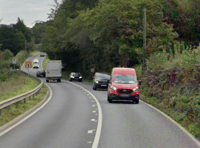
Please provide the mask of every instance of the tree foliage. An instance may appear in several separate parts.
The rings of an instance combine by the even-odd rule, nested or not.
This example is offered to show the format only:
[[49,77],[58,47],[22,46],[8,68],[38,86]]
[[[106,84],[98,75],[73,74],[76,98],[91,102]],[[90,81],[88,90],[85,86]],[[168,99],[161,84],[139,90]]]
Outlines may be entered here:
[[2,44],[1,49],[1,50],[5,51],[3,50],[9,49],[15,56],[20,50],[24,49],[24,44],[25,38],[22,32],[19,31],[11,27],[7,26],[5,26],[3,25],[0,29],[0,44]]
[[[134,64],[142,63],[144,58],[143,39],[143,31],[144,13],[143,8],[147,8],[147,54],[148,56],[153,53],[164,50],[168,51],[168,45],[178,38],[178,34],[174,30],[172,23],[167,21],[166,17],[171,9],[168,4],[172,1],[178,6],[175,6],[177,10],[181,10],[181,3],[175,0],[153,0],[150,3],[149,0],[131,0],[127,1],[121,0],[85,0],[87,1],[79,0],[66,0],[58,7],[54,7],[56,11],[52,11],[54,17],[49,25],[45,26],[46,30],[42,40],[42,49],[48,53],[52,59],[57,59],[59,58],[64,61],[64,65],[67,65],[69,69],[77,69],[77,71],[90,72],[90,68],[94,68],[98,71],[110,71],[111,68],[118,65],[125,66],[130,66],[130,62]],[[183,11],[190,11],[189,7]]]
[[19,17],[18,20],[16,24],[15,23],[13,27],[16,29],[20,32],[22,32],[22,33],[25,37],[27,42],[31,42],[32,34],[31,35],[31,30],[25,26],[23,20],[22,21]]

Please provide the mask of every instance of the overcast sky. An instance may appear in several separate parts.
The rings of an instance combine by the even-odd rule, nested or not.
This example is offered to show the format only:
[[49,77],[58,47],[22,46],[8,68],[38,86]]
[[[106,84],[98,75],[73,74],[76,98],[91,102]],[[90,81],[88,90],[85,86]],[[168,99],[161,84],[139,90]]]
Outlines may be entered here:
[[[48,14],[52,11],[49,10],[53,7],[50,5],[54,4],[54,0],[0,0],[0,20],[1,20],[0,24],[5,24],[7,25],[12,24],[16,24],[17,22],[18,17],[23,21],[25,25],[29,26],[33,25],[35,21],[39,20],[40,21],[47,21]],[[58,1],[60,4],[62,0],[58,0]]]

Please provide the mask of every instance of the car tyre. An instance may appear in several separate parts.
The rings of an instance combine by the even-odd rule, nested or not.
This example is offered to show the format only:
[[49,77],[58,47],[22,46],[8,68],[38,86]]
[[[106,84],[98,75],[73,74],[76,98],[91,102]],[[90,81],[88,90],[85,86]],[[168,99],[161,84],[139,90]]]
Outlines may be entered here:
[[49,82],[49,80],[46,80],[46,82]]
[[112,99],[110,99],[109,95],[107,99],[109,103],[112,103],[113,102]]
[[[139,99],[135,101],[135,104],[139,104]],[[134,102],[134,101],[133,100],[133,102]]]
[[93,90],[97,90],[96,86],[94,84],[93,86]]

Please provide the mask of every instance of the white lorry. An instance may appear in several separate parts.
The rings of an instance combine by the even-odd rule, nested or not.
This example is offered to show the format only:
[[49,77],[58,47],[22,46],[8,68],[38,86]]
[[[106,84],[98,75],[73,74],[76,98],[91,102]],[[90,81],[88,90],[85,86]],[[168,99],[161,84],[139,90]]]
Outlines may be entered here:
[[61,60],[51,60],[53,61],[48,61],[46,64],[46,82],[48,82],[52,81],[57,80],[57,82],[61,82],[62,74],[62,64]]

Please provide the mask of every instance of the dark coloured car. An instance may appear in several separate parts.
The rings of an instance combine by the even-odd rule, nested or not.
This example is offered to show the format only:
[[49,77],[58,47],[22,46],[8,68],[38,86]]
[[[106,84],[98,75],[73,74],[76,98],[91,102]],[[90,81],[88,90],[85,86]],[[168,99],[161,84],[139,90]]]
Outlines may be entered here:
[[74,80],[82,82],[82,75],[80,73],[72,72],[71,73],[69,77],[70,82],[71,81]]
[[93,89],[96,90],[99,88],[108,88],[108,84],[110,80],[110,75],[105,73],[96,72],[93,78]]
[[46,76],[46,72],[43,70],[39,71],[36,72],[36,77],[45,77]]
[[40,53],[40,57],[45,57],[47,55],[44,53]]

